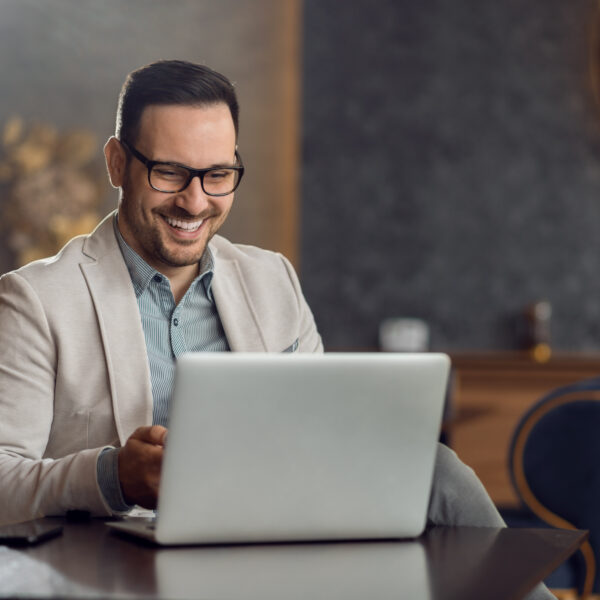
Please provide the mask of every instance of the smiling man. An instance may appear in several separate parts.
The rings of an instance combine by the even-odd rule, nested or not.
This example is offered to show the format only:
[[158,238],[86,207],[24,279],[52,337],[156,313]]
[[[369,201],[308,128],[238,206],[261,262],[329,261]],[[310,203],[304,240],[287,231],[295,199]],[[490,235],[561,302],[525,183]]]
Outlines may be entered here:
[[71,240],[57,256],[30,264],[0,279],[0,522],[21,521],[44,515],[60,515],[72,509],[85,509],[98,516],[128,511],[134,504],[155,507],[176,357],[187,351],[322,352],[321,340],[291,264],[280,254],[248,246],[235,245],[216,234],[228,216],[245,169],[237,147],[239,110],[235,90],[227,78],[209,68],[182,61],[159,61],[130,73],[120,93],[115,134],[104,147],[110,181],[120,190],[118,210],[108,215],[92,234]]

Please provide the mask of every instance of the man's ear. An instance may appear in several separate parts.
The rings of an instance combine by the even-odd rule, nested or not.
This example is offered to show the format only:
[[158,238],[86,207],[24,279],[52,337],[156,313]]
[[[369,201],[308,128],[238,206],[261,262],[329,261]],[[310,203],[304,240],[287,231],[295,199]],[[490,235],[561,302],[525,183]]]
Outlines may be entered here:
[[104,153],[109,177],[112,185],[116,188],[120,188],[122,185],[124,180],[127,158],[125,150],[121,143],[113,135],[107,142],[104,147]]

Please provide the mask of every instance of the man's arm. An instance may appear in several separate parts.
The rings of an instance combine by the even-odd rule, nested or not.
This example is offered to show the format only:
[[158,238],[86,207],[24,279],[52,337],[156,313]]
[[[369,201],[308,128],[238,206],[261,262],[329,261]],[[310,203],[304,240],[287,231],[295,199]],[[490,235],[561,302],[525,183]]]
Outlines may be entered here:
[[[27,281],[18,274],[13,273],[0,277],[0,415],[0,518],[0,522],[16,522],[51,514],[64,514],[67,510],[85,508],[95,514],[110,514],[98,489],[96,478],[96,460],[101,448],[85,449],[52,459],[45,456],[54,417],[55,403],[56,370],[59,357],[55,339],[48,323],[41,303]],[[74,427],[64,435],[76,437],[80,432]],[[85,377],[85,373],[74,373],[72,377]],[[77,417],[77,407],[73,407],[74,416]]]

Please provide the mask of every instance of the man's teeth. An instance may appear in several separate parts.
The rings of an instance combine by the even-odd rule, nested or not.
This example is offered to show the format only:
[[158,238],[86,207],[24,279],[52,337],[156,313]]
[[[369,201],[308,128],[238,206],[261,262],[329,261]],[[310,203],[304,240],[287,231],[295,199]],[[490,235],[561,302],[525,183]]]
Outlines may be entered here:
[[190,221],[184,221],[167,217],[165,217],[166,222],[171,226],[187,231],[194,231],[198,229],[202,224],[204,220]]

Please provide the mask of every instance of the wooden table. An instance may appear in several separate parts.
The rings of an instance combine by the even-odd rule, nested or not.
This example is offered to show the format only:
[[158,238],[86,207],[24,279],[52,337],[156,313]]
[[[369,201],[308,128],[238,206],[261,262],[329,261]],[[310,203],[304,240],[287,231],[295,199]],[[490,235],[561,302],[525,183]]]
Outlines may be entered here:
[[141,543],[112,532],[99,519],[81,523],[66,522],[63,535],[36,546],[23,549],[0,546],[0,598],[25,597],[47,598],[212,599],[278,600],[320,598],[336,599],[401,598],[424,600],[466,600],[471,599],[504,600],[521,598],[573,552],[587,536],[587,532],[538,529],[432,528],[415,541],[319,543],[191,547],[163,549]]

